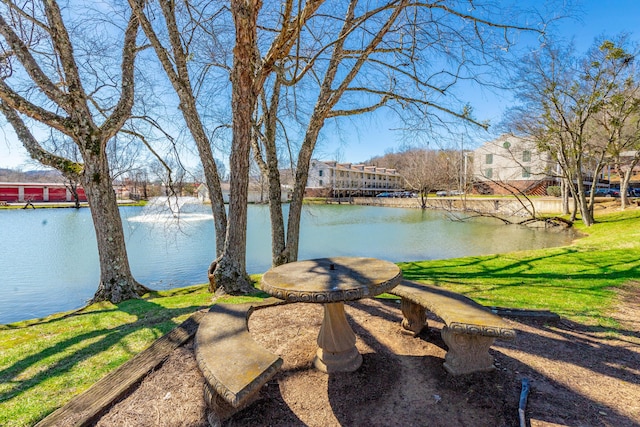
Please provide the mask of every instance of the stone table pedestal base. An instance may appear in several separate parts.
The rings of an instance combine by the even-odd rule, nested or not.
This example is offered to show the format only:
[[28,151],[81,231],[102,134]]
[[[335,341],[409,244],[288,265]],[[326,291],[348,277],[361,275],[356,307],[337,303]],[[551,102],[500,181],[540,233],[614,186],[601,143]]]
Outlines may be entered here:
[[326,373],[343,372],[351,372],[356,370],[362,365],[362,357],[355,346],[356,336],[347,321],[343,302],[329,303],[324,305],[324,317],[317,341],[319,347],[314,362],[314,366],[319,370]]

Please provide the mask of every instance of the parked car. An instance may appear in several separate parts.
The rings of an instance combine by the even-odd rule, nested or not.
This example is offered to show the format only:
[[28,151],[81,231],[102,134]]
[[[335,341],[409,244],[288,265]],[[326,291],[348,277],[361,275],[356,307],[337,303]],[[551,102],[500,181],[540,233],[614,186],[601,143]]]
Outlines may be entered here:
[[[595,190],[595,197],[619,197],[619,190],[613,189],[604,189],[600,188]],[[591,192],[587,191],[587,195],[591,194],[589,193]]]
[[418,196],[416,194],[411,192],[412,191],[400,191],[402,192],[397,192],[393,193],[393,197],[400,198],[409,198]]
[[640,197],[640,188],[627,188],[627,196],[630,197]]
[[376,197],[392,197],[392,194],[387,192],[384,192],[377,194]]
[[464,195],[464,192],[459,190],[454,190],[446,191],[442,190],[436,192],[436,196],[440,197],[449,196],[457,196]]

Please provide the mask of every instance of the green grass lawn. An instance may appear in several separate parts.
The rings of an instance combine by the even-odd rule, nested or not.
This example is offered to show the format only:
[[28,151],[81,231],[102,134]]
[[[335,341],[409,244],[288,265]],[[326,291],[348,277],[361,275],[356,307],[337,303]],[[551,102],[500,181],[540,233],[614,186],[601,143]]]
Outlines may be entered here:
[[[0,426],[30,426],[89,387],[108,372],[121,365],[185,319],[198,308],[210,304],[211,296],[203,285],[193,287],[153,293],[140,300],[127,301],[117,305],[106,303],[96,304],[79,311],[0,327]],[[586,230],[577,224],[578,229],[589,234],[567,247],[447,260],[400,263],[405,278],[433,283],[464,294],[483,304],[517,308],[545,308],[583,324],[598,325],[614,329],[616,323],[607,315],[615,304],[615,287],[640,285],[640,209],[598,216],[598,223]],[[237,298],[238,303],[248,298]]]
[[496,255],[432,261],[401,263],[404,278],[435,284],[466,295],[482,304],[514,308],[547,309],[578,322],[585,324],[616,327],[614,322],[607,316],[614,302],[615,288],[624,285],[640,285],[640,210],[614,213],[599,217],[598,222],[587,230],[579,224],[575,226],[582,231],[589,232],[588,236],[578,239],[571,246]]

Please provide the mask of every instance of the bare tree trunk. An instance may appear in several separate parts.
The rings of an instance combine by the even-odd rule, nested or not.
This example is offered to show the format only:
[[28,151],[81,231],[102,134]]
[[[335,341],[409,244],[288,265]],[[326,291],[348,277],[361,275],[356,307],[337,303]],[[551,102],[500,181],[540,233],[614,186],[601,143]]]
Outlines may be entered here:
[[583,184],[585,179],[582,170],[582,161],[579,156],[570,166],[565,166],[565,173],[567,176],[567,183],[570,187],[574,200],[574,211],[572,215],[572,221],[575,220],[578,209],[580,213],[582,222],[586,226],[590,226],[594,224],[593,207],[593,199],[591,194],[589,197],[585,194],[585,189]]
[[292,262],[297,261],[299,244],[299,237],[301,217],[301,213],[303,204],[304,192],[308,176],[310,162],[318,135],[322,126],[323,121],[318,119],[314,116],[311,120],[304,142],[300,150],[296,170],[296,174],[292,199],[290,203],[287,230],[286,248],[283,254],[283,258],[284,262]]
[[94,302],[106,300],[114,303],[118,303],[124,300],[137,297],[149,291],[149,289],[138,283],[132,276],[127,255],[122,223],[117,204],[116,195],[113,189],[105,152],[95,154],[84,154],[92,158],[85,157],[85,169],[82,175],[82,180],[90,207],[97,239],[101,273],[98,288],[93,298]]
[[578,192],[584,192],[582,185],[575,186],[573,182],[571,177],[565,177],[564,180],[566,186],[567,196],[572,198],[573,202],[572,201],[573,207],[571,213],[570,221],[573,222],[576,220],[578,211]]
[[573,222],[575,221],[577,217],[578,207],[578,201],[576,197],[573,197],[572,200],[573,200],[572,205],[573,205],[572,208],[570,220]]
[[[281,74],[276,74],[275,80],[269,104],[264,97],[261,98],[265,117],[264,122],[264,134],[261,138],[263,151],[258,143],[258,135],[253,139],[254,157],[262,173],[267,179],[272,241],[272,265],[277,266],[287,263],[284,253],[286,246],[284,220],[282,208],[282,195],[281,182],[276,144],[276,131],[282,79]],[[262,154],[264,150],[264,159]]]
[[75,179],[67,178],[67,183],[66,181],[65,186],[69,191],[73,199],[75,209],[80,209],[80,200],[78,192],[78,183]]
[[624,210],[628,205],[628,190],[630,181],[633,174],[633,170],[640,161],[640,157],[636,156],[630,164],[628,168],[624,172],[623,178],[621,182],[620,188],[621,204],[621,210]]
[[254,82],[256,68],[257,36],[257,18],[262,2],[234,0],[231,5],[236,31],[236,44],[234,48],[234,62],[231,79],[233,88],[232,93],[233,130],[232,149],[230,160],[230,191],[228,224],[224,251],[213,273],[216,289],[230,293],[248,293],[253,291],[246,270],[246,242],[247,206],[251,142],[252,134],[252,119],[257,97]]
[[[268,163],[269,167],[268,171],[269,175],[269,199],[272,234],[272,263],[274,267],[286,263],[285,259],[283,255],[286,249],[285,240],[284,218],[282,208],[282,201],[281,183],[278,168]],[[275,152],[268,155],[270,156],[275,155]],[[277,160],[274,164],[277,166]]]
[[[561,181],[561,186],[562,208],[562,214],[565,215],[569,214],[569,200],[570,192],[568,187],[567,180],[563,177]],[[575,208],[574,206],[574,210],[575,212]]]
[[630,179],[631,173],[631,168],[629,171],[625,171],[624,175],[620,183],[620,198],[621,204],[620,209],[625,210],[628,205],[628,187],[629,183],[628,179]]
[[226,233],[227,220],[218,171],[215,162],[210,142],[207,136],[198,112],[194,93],[187,66],[188,59],[178,27],[174,9],[175,5],[171,2],[160,2],[172,49],[165,48],[160,41],[150,21],[143,12],[142,4],[134,0],[130,0],[129,4],[140,21],[142,27],[180,100],[180,108],[188,128],[195,142],[203,168],[206,183],[210,198],[214,224],[216,243],[216,257],[221,256],[224,248]]
[[264,137],[263,144],[266,160],[261,158],[256,139],[254,142],[255,159],[259,166],[263,174],[267,176],[268,192],[268,197],[270,216],[272,244],[272,265],[277,266],[286,263],[286,258],[284,257],[285,245],[285,236],[284,217],[282,209],[282,197],[281,184],[275,140],[275,132],[271,133],[267,124],[267,131]]
[[185,94],[183,96],[187,102],[181,102],[181,108],[182,112],[196,144],[203,167],[204,174],[210,199],[214,222],[216,245],[216,257],[221,256],[224,248],[226,235],[227,217],[218,173],[210,143],[202,127],[193,98]]
[[[589,203],[589,201],[583,189],[582,185],[578,185],[578,191],[576,191],[577,200],[578,208],[582,217],[582,221],[585,226],[589,226],[593,225],[594,221],[593,212],[593,203]],[[582,174],[578,174],[578,179],[583,180]]]
[[334,86],[340,65],[345,56],[344,51],[344,46],[346,38],[358,20],[354,17],[357,1],[351,0],[345,14],[344,22],[336,42],[332,48],[333,52],[325,73],[314,109],[309,121],[304,139],[298,155],[294,188],[290,204],[285,249],[277,258],[278,263],[296,262],[298,255],[300,225],[303,200],[312,155],[320,132],[327,118],[342,115],[358,114],[372,111],[386,103],[387,97],[383,95],[379,103],[363,108],[352,110],[348,113],[344,112],[332,112],[332,108],[337,104],[349,85],[355,78],[371,54],[381,42],[407,4],[404,0],[394,7],[390,15],[384,22],[373,38],[356,57],[356,60],[336,89]]
[[[112,183],[106,151],[107,142],[119,132],[124,124],[130,117],[134,99],[134,62],[137,51],[136,42],[139,24],[134,16],[129,17],[122,47],[120,97],[109,99],[111,111],[107,117],[100,116],[102,124],[98,127],[92,115],[96,110],[103,114],[110,109],[88,102],[93,97],[84,91],[79,64],[84,61],[76,61],[72,41],[63,20],[63,15],[56,1],[48,1],[42,3],[48,26],[43,26],[48,42],[44,41],[35,48],[28,45],[31,40],[21,38],[25,33],[21,22],[11,22],[19,29],[16,33],[0,13],[0,32],[6,41],[19,53],[16,57],[23,65],[29,79],[22,81],[34,93],[36,88],[46,94],[49,100],[40,105],[20,96],[9,84],[6,78],[0,79],[0,108],[9,121],[32,158],[59,170],[67,177],[75,177],[79,175],[88,199],[96,233],[101,272],[100,283],[92,301],[108,300],[116,303],[128,298],[133,298],[149,290],[134,280],[129,267],[122,224]],[[26,126],[18,112],[38,121],[66,135],[76,144],[82,155],[83,165],[43,148]],[[29,9],[25,8],[18,15],[29,21]],[[46,67],[41,68],[38,62],[43,56]],[[98,71],[100,64],[94,64],[92,71]],[[114,75],[109,75],[109,84],[113,84]],[[56,64],[54,72],[50,64]]]

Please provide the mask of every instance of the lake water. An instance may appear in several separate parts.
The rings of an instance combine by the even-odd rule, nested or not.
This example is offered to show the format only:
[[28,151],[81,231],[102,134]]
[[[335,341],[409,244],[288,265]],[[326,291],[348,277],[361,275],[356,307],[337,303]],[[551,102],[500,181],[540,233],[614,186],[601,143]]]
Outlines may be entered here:
[[[299,260],[333,256],[362,256],[386,259],[394,262],[458,257],[564,245],[571,241],[572,235],[505,225],[487,221],[453,222],[440,212],[411,209],[340,205],[311,205],[304,208],[301,228]],[[32,210],[0,210],[0,324],[43,316],[80,307],[94,295],[99,277],[98,253],[89,209],[36,209]],[[152,207],[121,207],[131,268],[136,279],[145,285],[158,290],[207,282],[206,271],[215,253],[214,230],[210,207],[186,202],[177,216],[167,209],[156,210]],[[247,269],[248,273],[262,273],[271,266],[269,210],[265,205],[250,205],[248,224]]]

